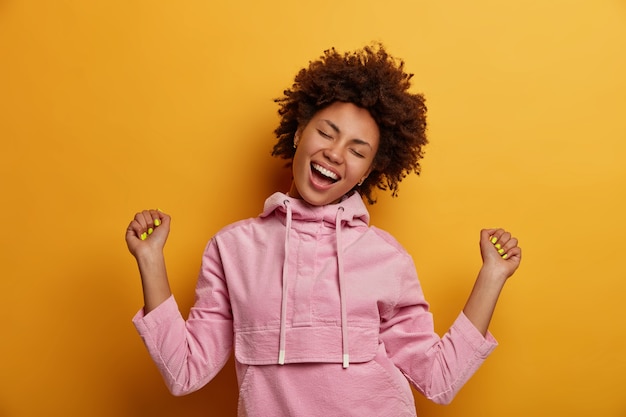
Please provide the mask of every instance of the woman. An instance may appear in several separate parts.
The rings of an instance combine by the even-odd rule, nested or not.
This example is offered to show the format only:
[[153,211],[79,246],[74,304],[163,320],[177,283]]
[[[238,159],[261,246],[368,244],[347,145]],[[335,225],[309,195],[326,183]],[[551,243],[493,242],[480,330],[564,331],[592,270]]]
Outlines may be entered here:
[[368,224],[370,218],[362,198],[373,204],[373,188],[388,189],[396,196],[399,182],[410,172],[418,173],[426,139],[426,109],[422,95],[408,93],[411,75],[380,45],[345,54],[330,50],[297,74],[293,86],[279,99],[281,122],[276,131],[278,139],[272,154],[291,161],[293,182],[287,195],[279,192],[267,198],[262,215],[235,223],[219,231],[206,246],[196,289],[196,300],[187,320],[183,319],[169,288],[163,253],[171,218],[158,209],[138,212],[126,231],[126,241],[139,266],[144,292],[144,308],[132,319],[172,393],[178,396],[198,389],[210,381],[224,365],[234,348],[239,389],[239,416],[416,416],[410,385],[435,402],[447,404],[497,345],[488,328],[501,289],[520,264],[521,252],[516,239],[502,229],[481,230],[480,246],[483,263],[468,301],[449,331],[441,338],[437,335],[410,256],[391,235]]

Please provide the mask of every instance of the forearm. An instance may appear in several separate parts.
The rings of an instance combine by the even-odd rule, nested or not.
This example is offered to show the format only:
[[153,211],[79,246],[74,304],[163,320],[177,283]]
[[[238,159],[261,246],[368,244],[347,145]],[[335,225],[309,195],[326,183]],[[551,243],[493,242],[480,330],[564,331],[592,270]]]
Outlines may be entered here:
[[494,273],[482,268],[479,273],[473,288],[464,308],[463,311],[466,316],[479,331],[482,335],[486,335],[491,320],[494,313],[497,302],[506,280],[498,277]]
[[482,334],[486,335],[500,294],[507,280],[517,269],[521,260],[521,250],[517,244],[517,239],[502,229],[482,229],[480,243],[483,264],[463,311],[466,316]]
[[144,314],[147,314],[158,306],[171,296],[171,292],[170,288],[163,254],[161,253],[152,253],[137,257],[137,262],[141,277],[144,300]]
[[136,259],[141,277],[144,297],[144,313],[146,314],[154,309],[171,296],[163,252],[170,228],[170,216],[159,210],[145,210],[136,214],[126,230],[126,242],[131,253]]

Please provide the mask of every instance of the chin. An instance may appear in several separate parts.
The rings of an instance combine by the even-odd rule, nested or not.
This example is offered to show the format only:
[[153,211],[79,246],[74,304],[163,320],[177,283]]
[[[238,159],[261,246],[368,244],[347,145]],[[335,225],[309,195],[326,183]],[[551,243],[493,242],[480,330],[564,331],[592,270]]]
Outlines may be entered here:
[[332,187],[332,186],[327,189],[321,190],[314,188],[309,184],[305,184],[298,188],[294,183],[289,195],[295,198],[301,199],[314,206],[321,206],[338,203],[345,195],[352,193],[352,188],[343,192],[339,189]]

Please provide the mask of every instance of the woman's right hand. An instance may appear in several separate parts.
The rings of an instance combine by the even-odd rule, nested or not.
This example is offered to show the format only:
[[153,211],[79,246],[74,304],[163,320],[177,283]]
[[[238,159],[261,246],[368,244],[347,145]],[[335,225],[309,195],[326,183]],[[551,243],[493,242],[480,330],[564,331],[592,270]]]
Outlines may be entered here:
[[127,229],[125,239],[130,252],[136,259],[149,253],[162,252],[168,236],[170,228],[170,216],[159,210],[145,210],[135,214],[134,218],[130,223]]
[[126,232],[126,242],[132,255],[136,258],[142,280],[144,297],[144,314],[147,314],[158,306],[171,296],[163,252],[170,228],[170,217],[166,214],[159,210],[145,210],[136,214],[134,218],[130,223]]

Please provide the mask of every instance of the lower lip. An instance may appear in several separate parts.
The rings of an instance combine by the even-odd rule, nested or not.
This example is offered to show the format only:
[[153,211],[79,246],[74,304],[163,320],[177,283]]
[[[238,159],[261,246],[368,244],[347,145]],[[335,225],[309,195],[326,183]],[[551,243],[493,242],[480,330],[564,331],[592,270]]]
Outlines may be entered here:
[[311,168],[310,175],[310,182],[314,188],[320,191],[325,191],[331,188],[333,188],[331,187],[337,183],[324,184],[321,184],[317,182],[316,183],[316,178],[314,173],[313,172],[313,168]]

